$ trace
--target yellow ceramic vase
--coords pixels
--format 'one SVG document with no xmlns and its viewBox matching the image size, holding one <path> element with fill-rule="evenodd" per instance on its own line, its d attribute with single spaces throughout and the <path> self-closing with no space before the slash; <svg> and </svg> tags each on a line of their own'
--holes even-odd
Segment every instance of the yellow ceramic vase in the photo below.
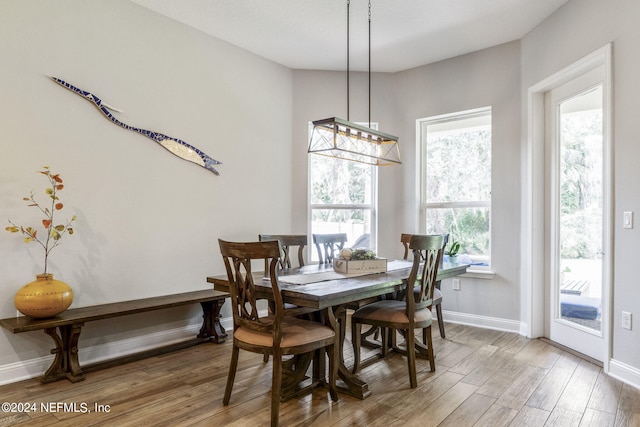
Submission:
<svg viewBox="0 0 640 427">
<path fill-rule="evenodd" d="M 14 300 L 15 305 L 18 310 L 25 315 L 36 318 L 43 318 L 56 316 L 66 310 L 71 304 L 73 300 L 73 290 L 65 283 L 58 280 L 54 280 L 52 274 L 38 274 L 36 280 L 22 287 L 16 294 Z"/>
</svg>

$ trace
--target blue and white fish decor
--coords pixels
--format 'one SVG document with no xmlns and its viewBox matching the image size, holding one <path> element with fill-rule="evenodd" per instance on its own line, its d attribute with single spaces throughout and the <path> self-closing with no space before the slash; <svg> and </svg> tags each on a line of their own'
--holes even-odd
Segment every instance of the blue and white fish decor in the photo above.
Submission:
<svg viewBox="0 0 640 427">
<path fill-rule="evenodd" d="M 219 176 L 219 173 L 214 166 L 222 163 L 212 158 L 200 150 L 182 140 L 165 135 L 161 133 L 142 129 L 127 125 L 114 117 L 110 110 L 121 112 L 121 111 L 101 101 L 101 99 L 91 93 L 72 85 L 65 81 L 55 77 L 50 77 L 53 81 L 92 102 L 100 111 L 105 117 L 115 124 L 126 129 L 139 133 L 149 138 L 158 143 L 173 154 L 183 159 L 194 163 L 201 166 Z"/>
</svg>

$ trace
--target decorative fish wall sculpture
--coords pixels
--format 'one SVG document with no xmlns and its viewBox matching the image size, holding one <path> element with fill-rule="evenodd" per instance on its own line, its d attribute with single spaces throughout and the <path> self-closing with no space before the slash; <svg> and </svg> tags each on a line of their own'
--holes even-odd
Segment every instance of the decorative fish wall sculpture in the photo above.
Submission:
<svg viewBox="0 0 640 427">
<path fill-rule="evenodd" d="M 110 110 L 121 112 L 103 102 L 95 95 L 70 84 L 56 77 L 51 77 L 51 79 L 60 85 L 83 97 L 94 104 L 106 118 L 115 124 L 126 129 L 139 133 L 155 141 L 175 155 L 185 160 L 192 162 L 205 168 L 217 175 L 220 175 L 213 165 L 223 164 L 221 162 L 212 158 L 200 150 L 194 147 L 182 140 L 165 135 L 161 133 L 146 130 L 130 126 L 120 121 L 114 117 Z"/>
</svg>

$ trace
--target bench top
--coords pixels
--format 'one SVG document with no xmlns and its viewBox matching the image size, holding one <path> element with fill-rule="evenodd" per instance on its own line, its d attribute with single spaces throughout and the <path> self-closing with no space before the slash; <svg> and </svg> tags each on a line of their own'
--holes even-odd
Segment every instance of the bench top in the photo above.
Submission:
<svg viewBox="0 0 640 427">
<path fill-rule="evenodd" d="M 36 319 L 26 316 L 9 318 L 0 320 L 0 325 L 13 333 L 18 333 L 57 327 L 120 316 L 185 305 L 193 303 L 219 300 L 229 297 L 228 293 L 211 289 L 202 290 L 134 300 L 70 309 L 52 318 Z"/>
</svg>

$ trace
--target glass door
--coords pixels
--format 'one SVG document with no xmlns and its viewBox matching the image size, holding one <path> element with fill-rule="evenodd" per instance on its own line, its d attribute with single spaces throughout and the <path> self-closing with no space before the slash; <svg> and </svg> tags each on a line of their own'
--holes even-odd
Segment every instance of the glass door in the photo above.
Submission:
<svg viewBox="0 0 640 427">
<path fill-rule="evenodd" d="M 547 165 L 549 169 L 548 214 L 549 233 L 548 237 L 549 281 L 548 306 L 550 339 L 596 359 L 602 361 L 605 353 L 602 322 L 603 310 L 603 288 L 609 284 L 604 282 L 604 253 L 606 210 L 605 142 L 603 136 L 603 100 L 602 69 L 598 68 L 549 92 L 546 99 L 549 129 Z"/>
</svg>

